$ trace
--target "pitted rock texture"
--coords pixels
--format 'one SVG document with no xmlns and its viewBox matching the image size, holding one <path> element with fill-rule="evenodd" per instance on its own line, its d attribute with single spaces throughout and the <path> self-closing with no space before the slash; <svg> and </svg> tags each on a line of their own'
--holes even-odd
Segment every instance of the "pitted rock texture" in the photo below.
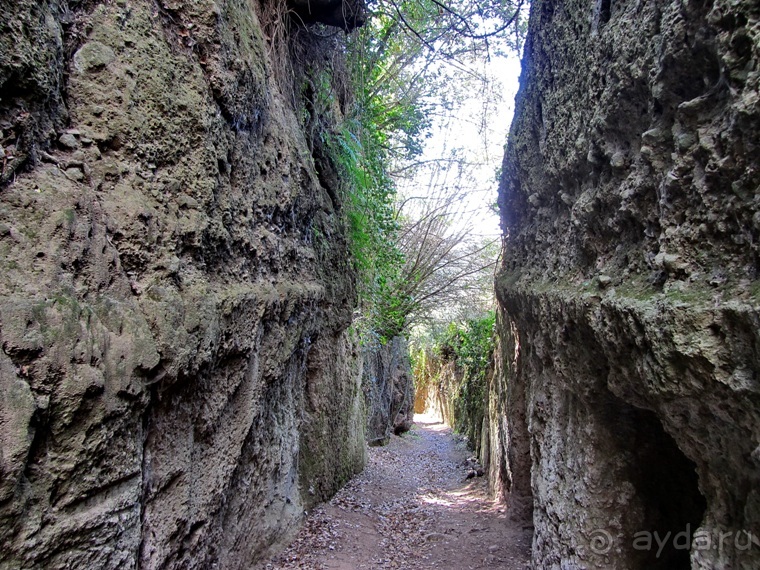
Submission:
<svg viewBox="0 0 760 570">
<path fill-rule="evenodd" d="M 495 486 L 513 504 L 515 516 L 532 516 L 534 526 L 533 561 L 536 568 L 652 568 L 747 569 L 760 566 L 760 462 L 760 286 L 758 282 L 760 223 L 760 8 L 756 2 L 600 1 L 596 4 L 542 0 L 532 4 L 517 110 L 504 163 L 500 200 L 505 237 L 503 265 L 495 283 L 500 305 L 501 357 L 489 399 L 490 475 Z M 672 532 L 663 550 L 634 539 Z"/>
<path fill-rule="evenodd" d="M 363 355 L 363 368 L 362 383 L 367 409 L 367 424 L 366 437 L 370 445 L 386 445 L 390 440 L 391 434 L 399 435 L 409 430 L 413 424 L 414 412 L 415 391 L 407 340 L 402 336 L 396 336 L 384 344 L 364 346 Z"/>
<path fill-rule="evenodd" d="M 3 150 L 0 195 L 0 441 L 0 568 L 245 568 L 295 527 L 306 504 L 329 495 L 364 463 L 364 417 L 358 353 L 347 331 L 355 301 L 354 281 L 334 189 L 321 186 L 290 86 L 281 77 L 302 74 L 298 64 L 320 66 L 335 49 L 330 40 L 291 36 L 290 42 L 316 42 L 285 73 L 277 73 L 289 46 L 277 45 L 268 19 L 272 6 L 246 0 L 34 2 L 24 0 L 0 5 L 0 125 Z"/>
</svg>

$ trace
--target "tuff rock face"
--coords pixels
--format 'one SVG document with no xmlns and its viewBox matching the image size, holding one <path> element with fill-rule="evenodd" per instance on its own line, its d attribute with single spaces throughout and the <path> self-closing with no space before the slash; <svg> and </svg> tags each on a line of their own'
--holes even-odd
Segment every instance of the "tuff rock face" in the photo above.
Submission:
<svg viewBox="0 0 760 570">
<path fill-rule="evenodd" d="M 367 440 L 370 445 L 387 445 L 392 433 L 399 435 L 410 430 L 412 426 L 414 414 L 415 391 L 407 341 L 404 336 L 396 336 L 384 344 L 371 345 L 364 348 L 362 382 L 367 411 Z"/>
<path fill-rule="evenodd" d="M 760 214 L 760 5 L 751 1 L 600 0 L 596 3 L 542 0 L 533 3 L 516 114 L 505 159 L 500 199 L 505 235 L 504 262 L 495 284 L 501 308 L 499 370 L 490 389 L 489 471 L 495 486 L 511 502 L 513 515 L 531 519 L 535 527 L 533 557 L 536 568 L 695 569 L 751 569 L 760 566 Z"/>
<path fill-rule="evenodd" d="M 289 84 L 277 80 L 277 66 L 288 61 L 288 49 L 274 42 L 283 35 L 273 19 L 277 6 L 240 0 L 64 2 L 22 0 L 0 4 L 0 114 L 2 175 L 0 200 L 0 568 L 246 568 L 297 522 L 305 505 L 328 495 L 364 464 L 364 422 L 358 352 L 346 332 L 356 295 L 334 188 L 325 188 L 315 173 L 312 140 L 306 137 Z M 304 80 L 300 65 L 321 66 L 330 42 L 308 46 L 282 75 Z"/>
</svg>

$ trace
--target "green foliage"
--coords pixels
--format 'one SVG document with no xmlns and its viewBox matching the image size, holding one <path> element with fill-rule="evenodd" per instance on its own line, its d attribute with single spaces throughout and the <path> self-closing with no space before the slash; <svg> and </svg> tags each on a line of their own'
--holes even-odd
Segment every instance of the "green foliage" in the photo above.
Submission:
<svg viewBox="0 0 760 570">
<path fill-rule="evenodd" d="M 325 143 L 339 176 L 353 262 L 359 276 L 360 301 L 365 318 L 365 332 L 377 334 L 383 342 L 400 332 L 405 324 L 400 309 L 404 304 L 394 293 L 394 283 L 398 278 L 404 259 L 395 239 L 399 228 L 395 210 L 396 187 L 387 170 L 388 158 L 386 143 L 391 134 L 380 126 L 382 105 L 369 101 L 346 118 L 337 130 L 326 137 Z M 374 114 L 366 113 L 367 108 L 375 110 Z"/>
<path fill-rule="evenodd" d="M 494 344 L 495 312 L 491 311 L 480 319 L 471 319 L 462 324 L 451 323 L 445 332 L 434 346 L 435 350 L 444 357 L 455 360 L 465 371 L 465 375 L 475 377 L 485 377 L 485 371 L 491 363 Z"/>
<path fill-rule="evenodd" d="M 356 69 L 344 67 L 341 62 L 332 61 L 325 65 L 308 67 L 301 89 L 304 106 L 300 114 L 304 129 L 316 153 L 323 162 L 315 166 L 323 171 L 323 180 L 338 200 L 338 208 L 347 229 L 352 264 L 357 274 L 361 317 L 354 326 L 362 338 L 372 337 L 384 342 L 403 329 L 393 285 L 397 280 L 404 258 L 395 242 L 399 227 L 396 212 L 396 186 L 388 171 L 390 161 L 388 142 L 400 127 L 388 115 L 396 117 L 399 110 L 388 111 L 381 99 L 363 88 Z M 314 236 L 315 244 L 325 240 L 317 231 Z M 342 96 L 338 93 L 339 85 L 345 87 Z"/>
<path fill-rule="evenodd" d="M 479 445 L 483 419 L 487 408 L 487 391 L 488 373 L 492 370 L 495 345 L 495 313 L 491 311 L 483 316 L 460 323 L 450 323 L 447 328 L 427 343 L 412 350 L 412 361 L 415 384 L 418 390 L 434 390 L 443 395 L 445 408 L 444 415 L 451 415 L 445 418 L 455 430 L 466 435 L 475 446 Z"/>
<path fill-rule="evenodd" d="M 410 325 L 410 315 L 426 297 L 416 283 L 417 273 L 404 272 L 408 254 L 400 234 L 403 222 L 398 211 L 396 181 L 391 173 L 401 171 L 421 153 L 436 108 L 451 103 L 460 82 L 435 70 L 434 63 L 444 59 L 454 61 L 458 67 L 462 58 L 477 58 L 489 53 L 488 39 L 503 33 L 519 13 L 521 4 L 514 4 L 508 0 L 493 0 L 487 3 L 459 0 L 446 5 L 435 0 L 369 0 L 370 17 L 366 26 L 346 37 L 345 62 L 327 64 L 327 69 L 307 71 L 309 78 L 303 89 L 307 105 L 301 116 L 313 142 L 323 147 L 336 171 L 341 208 L 348 231 L 353 262 L 359 276 L 360 319 L 357 327 L 364 337 L 368 335 L 384 341 L 404 331 Z M 335 85 L 344 87 L 338 97 Z"/>
<path fill-rule="evenodd" d="M 469 321 L 457 331 L 456 338 L 459 342 L 455 349 L 457 361 L 464 371 L 463 381 L 460 385 L 454 404 L 454 428 L 468 436 L 470 440 L 478 445 L 480 441 L 480 435 L 487 404 L 487 372 L 492 366 L 493 362 L 495 326 L 495 315 L 493 312 L 483 319 Z"/>
<path fill-rule="evenodd" d="M 415 94 L 415 82 L 397 60 L 398 55 L 404 51 L 398 21 L 380 17 L 369 26 L 349 37 L 347 48 L 348 80 L 352 99 L 338 128 L 323 134 L 323 142 L 337 171 L 340 182 L 344 214 L 348 228 L 352 258 L 359 277 L 360 303 L 363 317 L 360 329 L 366 335 L 376 336 L 383 342 L 402 332 L 407 323 L 405 313 L 408 301 L 402 288 L 398 287 L 405 258 L 398 244 L 399 223 L 396 206 L 396 184 L 389 172 L 398 160 L 410 160 L 421 151 L 421 143 L 428 125 L 424 105 Z M 314 106 L 325 107 L 329 105 L 324 96 L 332 82 L 319 77 L 314 86 Z"/>
</svg>

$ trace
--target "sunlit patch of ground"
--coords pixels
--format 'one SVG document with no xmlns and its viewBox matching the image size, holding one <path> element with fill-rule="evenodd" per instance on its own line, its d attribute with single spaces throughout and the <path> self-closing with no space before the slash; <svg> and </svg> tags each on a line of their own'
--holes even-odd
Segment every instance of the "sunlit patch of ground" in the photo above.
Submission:
<svg viewBox="0 0 760 570">
<path fill-rule="evenodd" d="M 530 530 L 510 520 L 503 506 L 488 497 L 486 481 L 481 476 L 468 480 L 465 461 L 470 454 L 461 439 L 452 435 L 450 429 L 434 415 L 416 415 L 414 429 L 402 437 L 394 436 L 387 447 L 370 448 L 368 465 L 364 473 L 354 479 L 329 502 L 311 513 L 295 543 L 290 548 L 264 567 L 268 569 L 331 569 L 335 570 L 384 569 L 424 570 L 431 569 L 471 570 L 490 568 L 522 570 L 529 567 Z"/>
<path fill-rule="evenodd" d="M 424 429 L 435 432 L 447 432 L 449 428 L 442 420 L 439 416 L 431 413 L 427 413 L 423 414 L 414 414 L 414 423 L 418 430 L 420 429 Z"/>
</svg>

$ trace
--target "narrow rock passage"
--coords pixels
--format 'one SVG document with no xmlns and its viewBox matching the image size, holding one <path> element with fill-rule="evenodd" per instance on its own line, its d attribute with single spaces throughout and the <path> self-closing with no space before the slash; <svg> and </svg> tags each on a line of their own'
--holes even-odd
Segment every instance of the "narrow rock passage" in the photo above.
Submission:
<svg viewBox="0 0 760 570">
<path fill-rule="evenodd" d="M 393 437 L 388 447 L 370 448 L 367 468 L 340 491 L 332 500 L 312 511 L 293 545 L 263 567 L 271 570 L 300 569 L 355 570 L 365 568 L 401 569 L 408 570 L 432 568 L 458 570 L 493 568 L 522 570 L 529 567 L 531 531 L 509 520 L 504 506 L 489 499 L 485 478 L 466 479 L 468 468 L 465 463 L 470 454 L 462 441 L 452 434 L 450 429 L 432 417 L 417 415 L 413 430 L 402 437 Z"/>
</svg>

